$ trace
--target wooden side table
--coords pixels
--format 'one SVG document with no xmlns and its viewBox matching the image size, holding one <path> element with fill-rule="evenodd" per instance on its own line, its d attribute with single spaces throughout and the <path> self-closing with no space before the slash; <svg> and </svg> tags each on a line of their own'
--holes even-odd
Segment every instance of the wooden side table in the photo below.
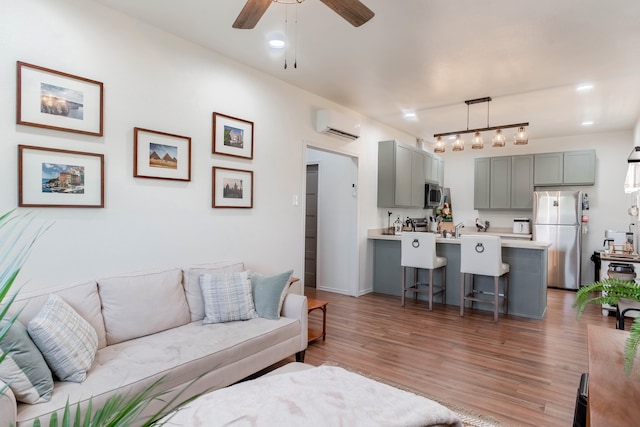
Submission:
<svg viewBox="0 0 640 427">
<path fill-rule="evenodd" d="M 311 298 L 307 298 L 308 312 L 309 314 L 314 310 L 321 309 L 323 318 L 322 321 L 322 331 L 308 328 L 308 342 L 311 342 L 317 339 L 322 338 L 323 341 L 325 341 L 326 335 L 326 310 L 328 302 Z"/>
</svg>

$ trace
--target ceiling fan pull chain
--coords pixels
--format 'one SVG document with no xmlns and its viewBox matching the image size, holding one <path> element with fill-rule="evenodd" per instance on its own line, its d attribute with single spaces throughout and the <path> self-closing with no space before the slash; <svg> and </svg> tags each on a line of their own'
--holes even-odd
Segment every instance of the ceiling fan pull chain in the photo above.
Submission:
<svg viewBox="0 0 640 427">
<path fill-rule="evenodd" d="M 297 37 L 298 17 L 298 7 L 297 7 L 301 1 L 298 1 L 298 4 L 296 4 L 295 13 L 294 34 L 294 68 L 297 69 Z"/>
<path fill-rule="evenodd" d="M 284 67 L 285 71 L 287 68 L 287 57 L 289 46 L 288 48 L 289 43 L 288 32 L 288 5 L 289 4 L 285 3 L 285 52 Z"/>
</svg>

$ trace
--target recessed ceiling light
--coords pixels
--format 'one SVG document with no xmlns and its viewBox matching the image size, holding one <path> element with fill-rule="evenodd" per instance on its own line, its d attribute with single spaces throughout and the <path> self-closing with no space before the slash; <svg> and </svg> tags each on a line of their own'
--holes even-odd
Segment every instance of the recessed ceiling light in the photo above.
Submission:
<svg viewBox="0 0 640 427">
<path fill-rule="evenodd" d="M 593 88 L 593 84 L 589 83 L 584 83 L 586 84 L 581 84 L 576 87 L 576 91 L 581 92 L 588 91 L 592 89 Z"/>
<path fill-rule="evenodd" d="M 269 41 L 269 46 L 273 48 L 280 49 L 284 48 L 285 46 L 285 41 L 280 39 L 272 39 L 270 40 Z"/>
<path fill-rule="evenodd" d="M 409 119 L 413 119 L 417 118 L 417 116 L 415 112 L 413 111 L 407 111 L 403 113 L 404 118 Z"/>
<path fill-rule="evenodd" d="M 584 121 L 580 124 L 583 126 L 589 126 L 593 125 L 593 121 Z"/>
</svg>

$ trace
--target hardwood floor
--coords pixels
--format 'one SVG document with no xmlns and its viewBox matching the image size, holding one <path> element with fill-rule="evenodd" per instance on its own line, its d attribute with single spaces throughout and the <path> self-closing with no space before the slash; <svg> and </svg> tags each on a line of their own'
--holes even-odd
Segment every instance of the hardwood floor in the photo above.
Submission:
<svg viewBox="0 0 640 427">
<path fill-rule="evenodd" d="M 574 292 L 549 288 L 547 313 L 543 321 L 501 315 L 498 323 L 492 322 L 492 313 L 465 311 L 465 318 L 459 317 L 459 307 L 435 304 L 432 312 L 427 311 L 425 302 L 408 299 L 404 308 L 400 306 L 400 298 L 378 294 L 369 294 L 357 298 L 306 288 L 306 296 L 328 301 L 326 341 L 316 341 L 307 348 L 305 362 L 314 365 L 331 362 L 346 368 L 379 378 L 384 381 L 400 384 L 422 394 L 493 417 L 507 425 L 520 426 L 572 426 L 576 393 L 581 373 L 587 371 L 587 323 L 614 328 L 614 317 L 604 317 L 598 306 L 589 306 L 579 322 L 573 307 Z M 322 324 L 320 311 L 310 314 L 309 326 L 317 328 Z"/>
</svg>

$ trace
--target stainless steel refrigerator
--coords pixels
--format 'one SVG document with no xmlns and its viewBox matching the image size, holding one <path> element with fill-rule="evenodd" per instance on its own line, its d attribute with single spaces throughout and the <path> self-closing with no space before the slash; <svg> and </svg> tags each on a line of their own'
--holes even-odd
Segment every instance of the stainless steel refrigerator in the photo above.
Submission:
<svg viewBox="0 0 640 427">
<path fill-rule="evenodd" d="M 582 193 L 578 191 L 535 191 L 534 196 L 533 240 L 552 243 L 548 251 L 548 286 L 569 289 L 579 289 L 581 280 L 581 228 L 582 206 Z"/>
</svg>

